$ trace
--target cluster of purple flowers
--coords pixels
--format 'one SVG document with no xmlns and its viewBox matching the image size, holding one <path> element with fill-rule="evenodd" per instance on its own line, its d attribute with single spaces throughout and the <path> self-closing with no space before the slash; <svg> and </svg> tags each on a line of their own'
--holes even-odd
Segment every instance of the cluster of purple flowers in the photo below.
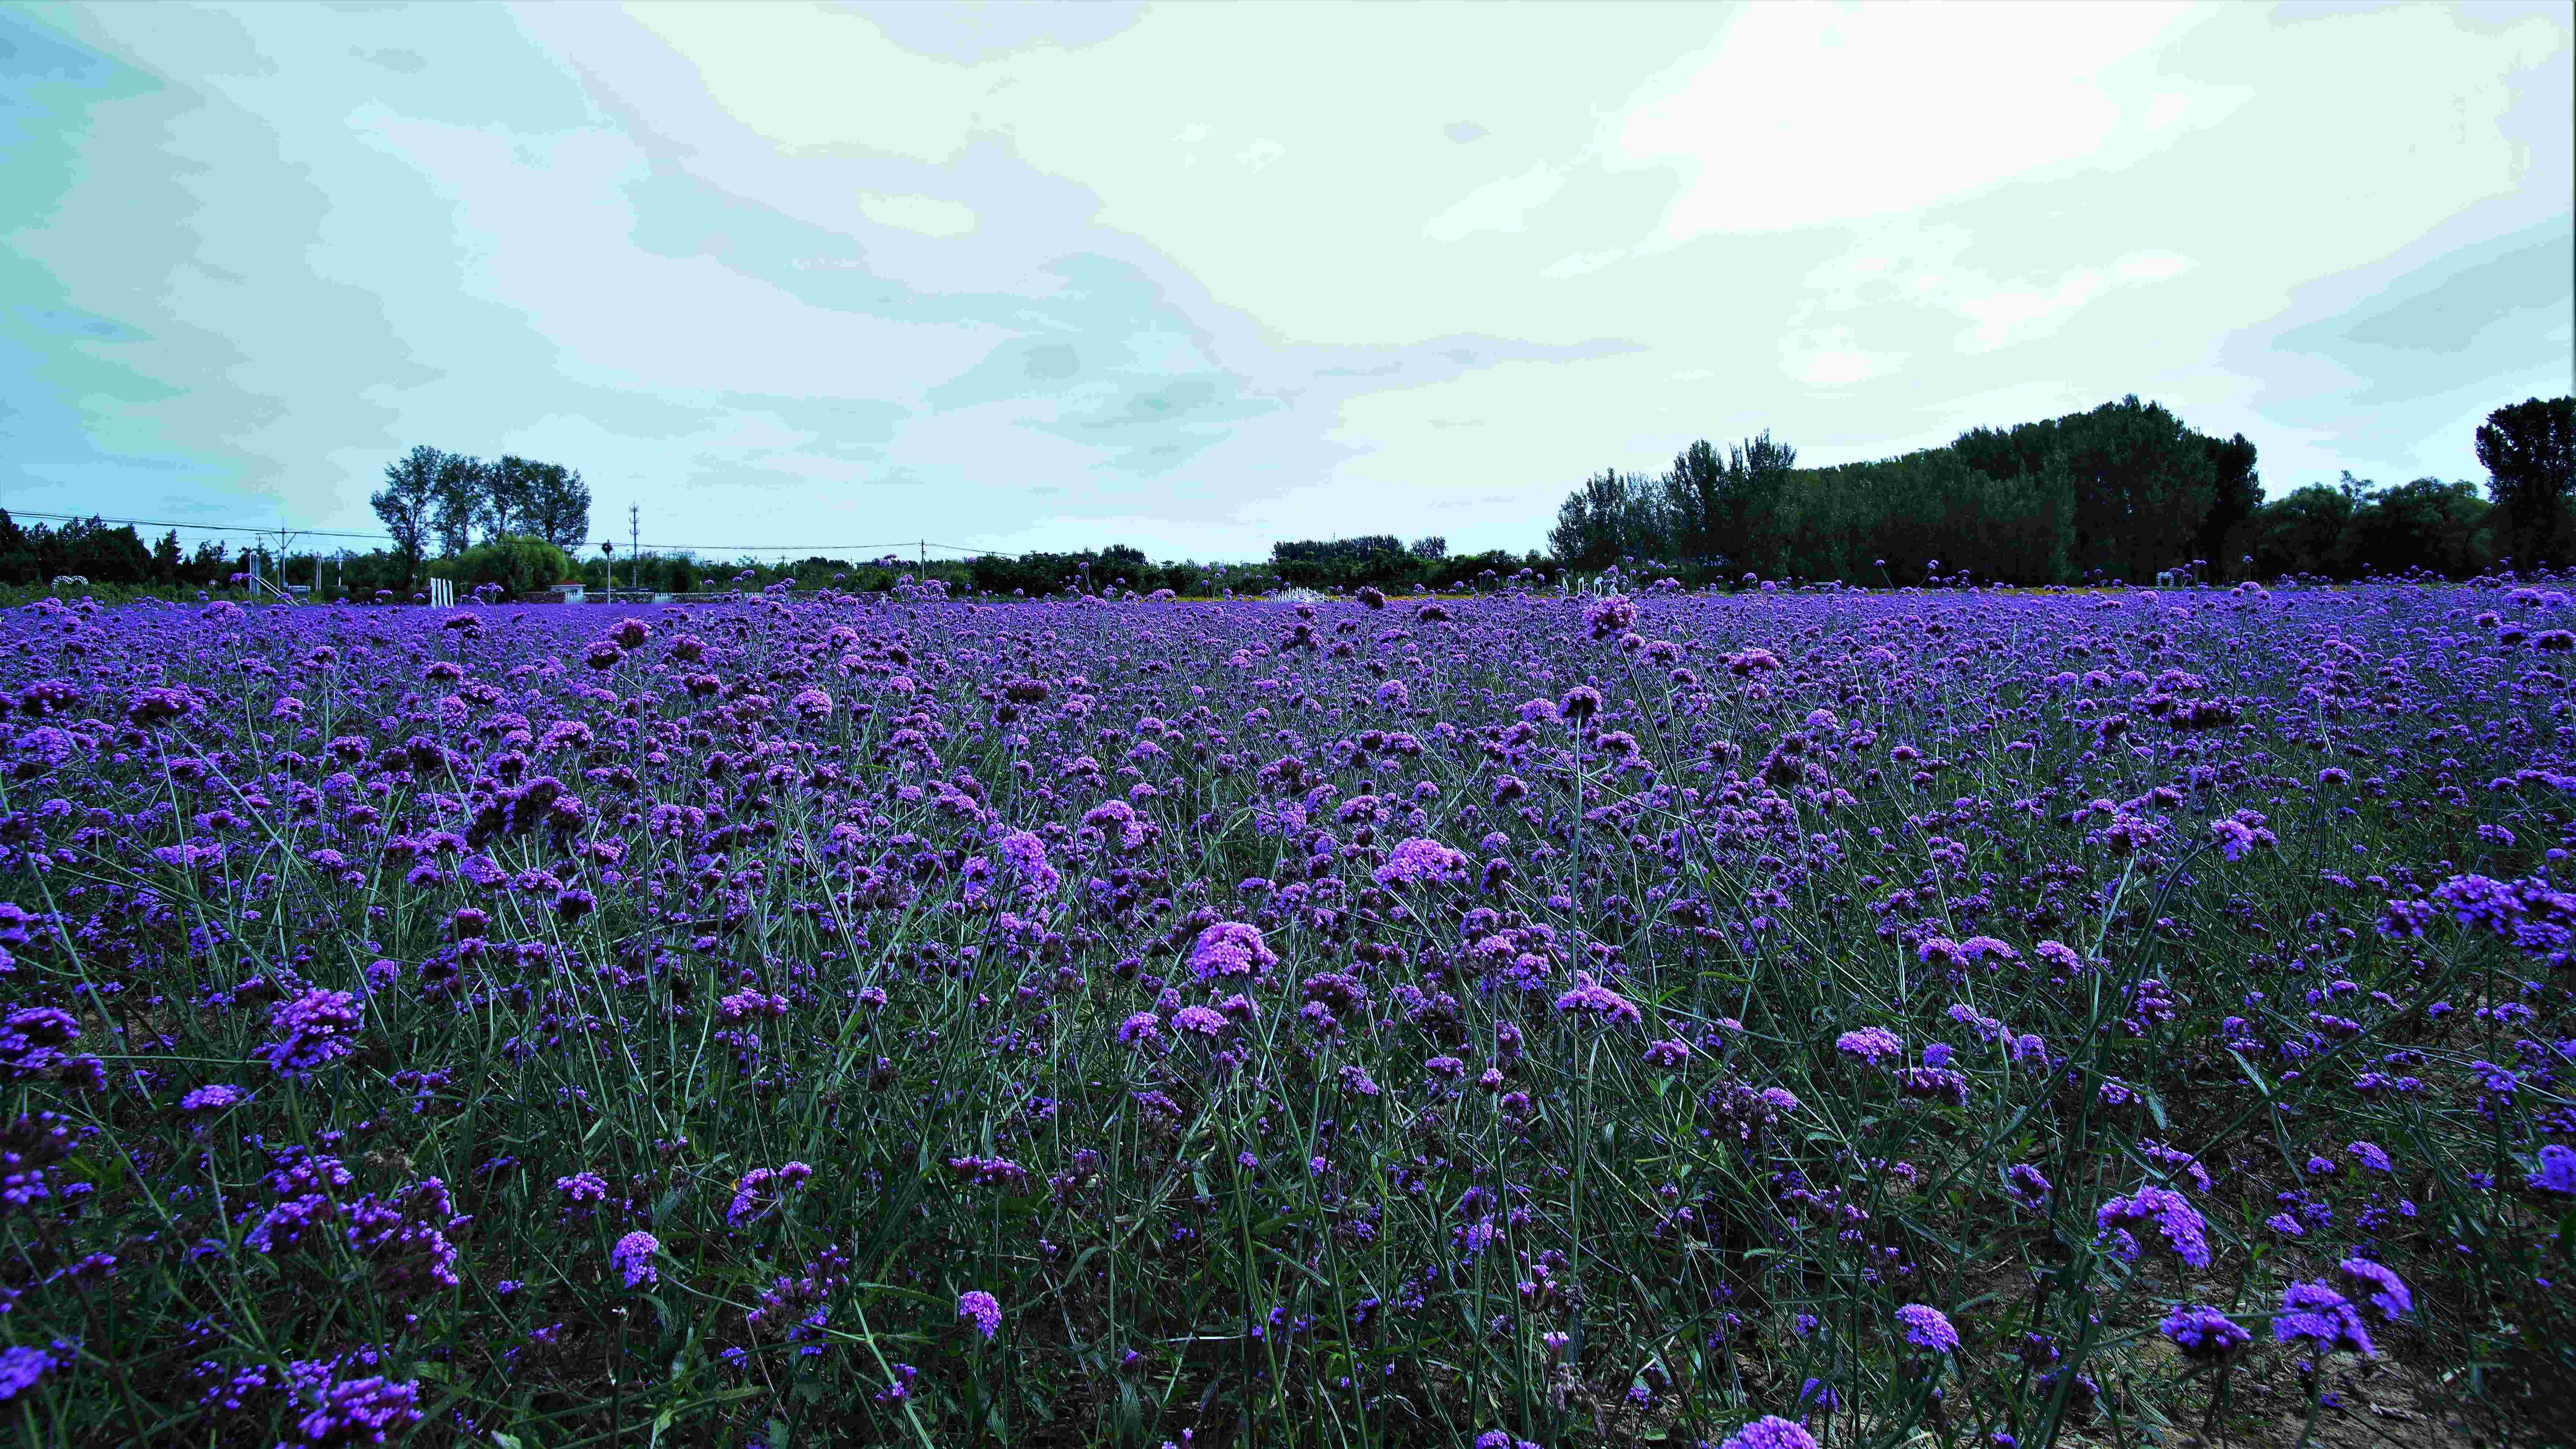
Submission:
<svg viewBox="0 0 2576 1449">
<path fill-rule="evenodd" d="M 74 1333 L 93 1299 L 208 1347 L 172 1425 L 227 1443 L 271 1422 L 312 1443 L 365 1443 L 423 1421 L 425 1381 L 469 1404 L 591 1393 L 602 1355 L 631 1386 L 641 1352 L 598 1326 L 672 1286 L 772 1285 L 704 1335 L 721 1395 L 683 1437 L 761 1429 L 768 1385 L 815 1382 L 849 1415 L 915 1414 L 938 1435 L 1014 1301 L 1022 1347 L 1107 1323 L 1132 1375 L 1200 1374 L 1184 1344 L 1251 1329 L 1281 1403 L 1348 1393 L 1393 1427 L 1443 1354 L 1537 1366 L 1526 1403 L 1573 1388 L 1652 1421 L 1689 1385 L 1677 1350 L 1803 1340 L 1836 1366 L 1725 1449 L 1812 1449 L 1817 1420 L 1937 1366 L 1954 1397 L 2097 1396 L 2075 1339 L 2041 1334 L 1985 1355 L 1999 1322 L 1931 1241 L 1956 1236 L 2007 1254 L 2095 1200 L 2106 1161 L 2142 1185 L 2094 1207 L 2104 1302 L 2200 1361 L 2244 1353 L 2264 1321 L 2135 1297 L 2244 1256 L 2212 1223 L 2264 1221 L 2293 1273 L 2272 1336 L 2303 1351 L 2371 1353 L 2376 1324 L 2475 1286 L 2449 1222 L 2539 1244 L 2576 1184 L 2566 1113 L 2576 1006 L 2560 976 L 2576 932 L 2576 775 L 2548 724 L 2576 694 L 2562 595 L 2483 584 L 2447 590 L 1690 593 L 1640 577 L 1579 597 L 1497 583 L 1483 600 L 1201 605 L 1128 597 L 952 600 L 920 578 L 879 599 L 808 588 L 630 618 L 564 609 L 18 610 L 0 629 L 0 1074 L 22 1105 L 0 1129 L 0 1204 L 44 1250 L 0 1276 L 15 1343 Z M 0 1400 L 32 1396 L 101 1434 L 73 1349 L 0 1353 Z M 1687 1322 L 1585 1311 L 1627 1278 L 1725 1261 Z M 1358 1256 L 1376 1277 L 1349 1313 L 1227 1293 Z M 2288 1184 L 2212 1131 L 2255 1093 L 2292 1101 Z M 271 1365 L 232 1363 L 212 1303 L 256 1305 Z M 328 1303 L 362 1290 L 390 1339 L 356 1359 Z M 861 1311 L 919 1365 L 842 1359 Z M 1798 1323 L 1816 1281 L 1861 1296 L 1866 1312 Z M 503 1310 L 470 1327 L 430 1306 L 455 1287 Z"/>
</svg>

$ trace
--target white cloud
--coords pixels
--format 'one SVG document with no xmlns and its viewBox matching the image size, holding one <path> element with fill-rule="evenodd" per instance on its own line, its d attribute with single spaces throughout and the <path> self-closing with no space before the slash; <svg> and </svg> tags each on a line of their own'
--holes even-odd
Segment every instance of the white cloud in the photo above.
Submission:
<svg viewBox="0 0 2576 1449">
<path fill-rule="evenodd" d="M 1907 355 L 1868 351 L 1855 345 L 1854 329 L 1846 326 L 1797 331 L 1784 338 L 1780 347 L 1782 373 L 1813 388 L 1840 388 L 1892 374 L 1903 366 Z"/>
<path fill-rule="evenodd" d="M 1709 233 L 1775 230 L 1908 211 L 2080 168 L 2117 167 L 2170 140 L 2185 119 L 2211 125 L 2252 93 L 2249 88 L 2202 87 L 2125 64 L 2210 18 L 2213 7 L 2164 4 L 2054 5 L 1961 0 L 1941 5 L 1751 4 L 1736 9 L 1716 38 L 1647 84 L 1604 127 L 1598 148 L 1613 167 L 1669 167 L 1682 181 L 1649 248 L 1668 248 Z M 2122 123 L 2130 115 L 2147 121 L 2152 137 Z"/>
<path fill-rule="evenodd" d="M 1629 253 L 1623 249 L 1596 253 L 1574 253 L 1560 258 L 1537 274 L 1540 280 L 1564 280 L 1597 272 L 1627 257 Z"/>
<path fill-rule="evenodd" d="M 1565 486 L 1606 462 L 1654 467 L 1691 439 L 1775 430 L 1813 463 L 1873 456 L 1975 423 L 2006 425 L 2139 391 L 2208 430 L 2253 436 L 2273 486 L 2295 485 L 2386 407 L 2313 403 L 2377 390 L 2446 428 L 2488 389 L 2542 385 L 2471 347 L 2442 391 L 2349 356 L 2284 356 L 2272 333 L 2343 312 L 2413 264 L 2569 213 L 2565 12 L 2405 6 L 2296 16 L 2233 4 L 1674 5 L 1607 0 L 1586 6 L 1410 7 L 1166 6 L 1083 45 L 971 46 L 972 62 L 917 54 L 863 14 L 771 6 L 78 11 L 169 91 L 54 117 L 76 177 L 7 237 L 78 306 L 151 340 L 90 351 L 235 407 L 204 449 L 354 460 L 416 434 L 578 449 L 594 477 L 669 478 L 666 457 L 798 483 L 757 495 L 781 523 L 847 511 L 934 539 L 964 518 L 1031 545 L 1072 546 L 1113 525 L 1147 548 L 1205 554 L 1354 519 L 1476 547 L 1535 543 Z M 403 341 L 325 397 L 283 362 L 317 352 L 226 281 L 282 256 Z M 359 25 L 366 53 L 413 49 L 439 71 L 507 60 L 511 87 L 436 87 L 345 58 Z M 128 227 L 137 175 L 199 202 L 164 261 Z M 734 495 L 636 484 L 664 515 L 720 539 L 752 524 Z M 1214 442 L 1168 478 L 1136 465 L 1177 438 Z M 187 36 L 229 26 L 253 63 L 212 63 Z M 606 391 L 640 409 L 621 425 L 571 426 Z M 476 356 L 512 363 L 510 394 L 471 391 Z M 1179 421 L 1141 445 L 1119 428 L 1161 404 Z M 1075 362 L 1032 369 L 1012 351 L 1041 336 Z M 2353 458 L 2356 474 L 2410 477 L 2411 462 Z M 278 145 L 212 141 L 211 116 Z M 83 422 L 88 393 L 31 404 Z M 431 254 L 385 261 L 389 226 Z M 370 527 L 360 488 L 336 522 Z"/>
<path fill-rule="evenodd" d="M 1530 213 L 1554 198 L 1564 186 L 1564 175 L 1542 163 L 1514 175 L 1493 180 L 1473 190 L 1424 224 L 1423 234 L 1435 241 L 1454 242 L 1479 232 L 1526 232 Z"/>
</svg>

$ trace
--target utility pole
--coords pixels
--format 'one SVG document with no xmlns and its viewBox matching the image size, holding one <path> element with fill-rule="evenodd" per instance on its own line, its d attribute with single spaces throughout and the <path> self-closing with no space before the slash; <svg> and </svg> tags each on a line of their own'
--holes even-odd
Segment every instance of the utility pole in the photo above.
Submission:
<svg viewBox="0 0 2576 1449">
<path fill-rule="evenodd" d="M 638 572 L 638 550 L 637 541 L 640 537 L 640 505 L 630 503 L 630 591 L 640 591 L 640 576 Z M 611 593 L 613 599 L 613 572 L 612 568 Z"/>
</svg>

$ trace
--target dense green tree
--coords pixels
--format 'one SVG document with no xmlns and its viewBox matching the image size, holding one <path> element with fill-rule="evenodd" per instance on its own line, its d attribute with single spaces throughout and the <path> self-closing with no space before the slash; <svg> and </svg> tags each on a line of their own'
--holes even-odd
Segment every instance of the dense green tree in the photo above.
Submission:
<svg viewBox="0 0 2576 1449">
<path fill-rule="evenodd" d="M 2482 530 L 2491 509 L 2474 484 L 2424 477 L 2392 489 L 2366 488 L 2358 494 L 2334 563 L 2337 576 L 2394 575 L 2423 570 L 2449 577 L 2465 577 L 2492 562 L 2482 549 Z"/>
<path fill-rule="evenodd" d="M 525 598 L 555 583 L 580 577 L 570 558 L 557 546 L 531 535 L 506 535 L 429 566 L 433 576 L 452 579 L 461 593 L 485 584 L 498 584 L 508 596 Z"/>
<path fill-rule="evenodd" d="M 21 584 L 38 582 L 38 572 L 41 566 L 29 537 L 10 516 L 5 509 L 0 509 L 0 583 Z"/>
<path fill-rule="evenodd" d="M 1650 495 L 1639 475 L 1619 473 L 1615 468 L 1589 479 L 1562 504 L 1557 524 L 1550 534 L 1551 553 L 1566 566 L 1590 570 L 1605 567 L 1623 557 L 1658 552 L 1661 539 Z"/>
<path fill-rule="evenodd" d="M 568 550 L 578 550 L 588 543 L 592 494 L 579 472 L 558 463 L 526 462 L 527 495 L 522 514 L 528 532 Z"/>
<path fill-rule="evenodd" d="M 385 469 L 386 486 L 369 497 L 370 504 L 393 542 L 395 555 L 402 561 L 406 578 L 417 568 L 437 520 L 442 480 L 449 456 L 434 447 L 419 445 Z"/>
<path fill-rule="evenodd" d="M 2548 563 L 2565 564 L 2576 554 L 2576 518 L 2570 514 L 2570 488 L 2576 488 L 2576 395 L 2545 401 L 2538 398 L 2494 410 L 2476 432 L 2474 441 L 2479 463 L 2488 470 L 2488 491 L 2498 510 L 2504 548 L 2516 569 L 2528 570 Z"/>
<path fill-rule="evenodd" d="M 2256 575 L 2271 579 L 2287 574 L 2331 576 L 2338 571 L 2343 557 L 2340 548 L 2359 501 L 2356 489 L 2311 483 L 2265 505 L 2252 520 L 2251 549 Z"/>
<path fill-rule="evenodd" d="M 2224 553 L 2225 540 L 2263 504 L 2255 446 L 2240 433 L 2225 441 L 2204 437 L 2200 440 L 2212 468 L 2213 500 L 2194 538 L 2194 558 L 2206 566 L 2200 577 L 2214 579 L 2228 578 Z"/>
<path fill-rule="evenodd" d="M 439 544 L 441 555 L 458 555 L 472 545 L 475 528 L 488 511 L 488 480 L 490 467 L 472 456 L 449 453 L 439 457 L 430 527 Z"/>
<path fill-rule="evenodd" d="M 2159 404 L 2144 403 L 2133 394 L 2087 413 L 2060 420 L 2055 457 L 2062 459 L 2074 489 L 2074 563 L 2079 570 L 2131 581 L 2145 581 L 2164 569 L 2189 564 L 2202 525 L 2217 498 L 2216 466 L 2200 440 Z"/>
</svg>

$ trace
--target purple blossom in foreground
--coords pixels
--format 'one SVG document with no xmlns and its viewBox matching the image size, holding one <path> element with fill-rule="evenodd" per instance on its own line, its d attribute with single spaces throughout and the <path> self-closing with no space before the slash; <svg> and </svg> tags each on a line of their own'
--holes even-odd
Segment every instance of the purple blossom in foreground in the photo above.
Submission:
<svg viewBox="0 0 2576 1449">
<path fill-rule="evenodd" d="M 2150 1222 L 2171 1251 L 2190 1267 L 2205 1269 L 2211 1265 L 2211 1251 L 2206 1238 L 2206 1224 L 2200 1213 L 2176 1190 L 2149 1185 L 2128 1196 L 2112 1198 L 2096 1211 L 2097 1227 L 2104 1232 Z"/>
<path fill-rule="evenodd" d="M 421 1422 L 424 1417 L 419 1405 L 419 1386 L 417 1380 L 396 1382 L 380 1375 L 345 1381 L 328 1382 L 313 1395 L 312 1407 L 294 1421 L 303 1444 L 320 1449 L 349 1445 L 385 1443 L 392 1432 Z"/>
<path fill-rule="evenodd" d="M 1187 961 L 1193 974 L 1203 982 L 1238 976 L 1262 976 L 1279 964 L 1279 957 L 1269 948 L 1259 928 L 1242 922 L 1218 921 L 1201 931 L 1194 943 Z"/>
<path fill-rule="evenodd" d="M 2214 1308 L 2194 1306 L 2175 1309 L 2160 1324 L 2163 1333 L 2188 1359 L 2209 1360 L 2225 1357 L 2250 1341 L 2250 1332 Z"/>
<path fill-rule="evenodd" d="M 1401 842 L 1391 851 L 1387 860 L 1374 871 L 1372 877 L 1378 885 L 1392 888 L 1423 883 L 1458 883 L 1468 879 L 1473 871 L 1467 855 L 1437 841 L 1425 838 L 1411 838 Z"/>
<path fill-rule="evenodd" d="M 5 1402 L 34 1387 L 55 1365 L 50 1355 L 33 1347 L 13 1346 L 0 1351 L 0 1402 Z"/>
<path fill-rule="evenodd" d="M 2537 1167 L 2527 1178 L 2528 1185 L 2537 1190 L 2560 1194 L 2576 1195 L 2576 1150 L 2560 1144 L 2549 1144 L 2540 1150 Z"/>
<path fill-rule="evenodd" d="M 2385 1320 L 2409 1312 L 2413 1305 L 2410 1291 L 2399 1276 L 2383 1265 L 2367 1259 L 2352 1257 L 2343 1259 L 2338 1265 L 2337 1278 L 2346 1293 L 2368 1302 Z"/>
<path fill-rule="evenodd" d="M 363 1013 L 356 997 L 349 992 L 312 989 L 271 1008 L 270 1027 L 281 1036 L 253 1052 L 281 1075 L 302 1078 L 354 1051 Z"/>
<path fill-rule="evenodd" d="M 621 1271 L 626 1287 L 648 1286 L 657 1281 L 657 1271 L 651 1259 L 660 1251 L 660 1243 L 652 1234 L 638 1229 L 621 1237 L 613 1247 L 610 1255 L 612 1266 Z"/>
<path fill-rule="evenodd" d="M 1946 1355 L 1959 1347 L 1960 1340 L 1956 1329 L 1942 1312 L 1928 1305 L 1909 1304 L 1899 1307 L 1896 1315 L 1903 1330 L 1906 1343 Z"/>
<path fill-rule="evenodd" d="M 790 1161 L 775 1169 L 761 1167 L 753 1168 L 737 1181 L 735 1194 L 727 1210 L 727 1223 L 738 1227 L 763 1218 L 782 1200 L 786 1190 L 811 1178 L 814 1169 L 800 1161 Z"/>
<path fill-rule="evenodd" d="M 217 1083 L 199 1087 L 184 1095 L 179 1104 L 181 1110 L 190 1113 L 210 1113 L 236 1106 L 248 1099 L 248 1094 L 233 1085 Z"/>
<path fill-rule="evenodd" d="M 1817 1449 L 1817 1441 L 1805 1427 L 1798 1423 L 1772 1415 L 1766 1415 L 1748 1423 L 1721 1442 L 1719 1449 Z"/>
<path fill-rule="evenodd" d="M 2281 1310 L 2272 1323 L 2276 1341 L 2283 1343 L 2306 1342 L 2320 1353 L 2346 1349 L 2366 1358 L 2375 1356 L 2375 1349 L 2357 1309 L 2344 1295 L 2325 1283 L 2303 1281 L 2290 1284 L 2284 1291 Z"/>
<path fill-rule="evenodd" d="M 1843 1033 L 1835 1040 L 1837 1051 L 1875 1065 L 1883 1059 L 1901 1059 L 1905 1049 L 1903 1039 L 1894 1032 L 1884 1027 L 1869 1027 Z"/>
<path fill-rule="evenodd" d="M 1555 998 L 1555 1010 L 1561 1013 L 1589 1013 L 1599 1017 L 1604 1025 L 1642 1024 L 1642 1013 L 1632 1002 L 1598 983 L 1589 972 L 1577 972 L 1574 988 Z"/>
<path fill-rule="evenodd" d="M 970 1322 L 988 1342 L 996 1336 L 1002 1319 L 1002 1309 L 997 1299 L 990 1293 L 980 1290 L 970 1290 L 960 1294 L 957 1311 L 958 1318 Z"/>
</svg>

